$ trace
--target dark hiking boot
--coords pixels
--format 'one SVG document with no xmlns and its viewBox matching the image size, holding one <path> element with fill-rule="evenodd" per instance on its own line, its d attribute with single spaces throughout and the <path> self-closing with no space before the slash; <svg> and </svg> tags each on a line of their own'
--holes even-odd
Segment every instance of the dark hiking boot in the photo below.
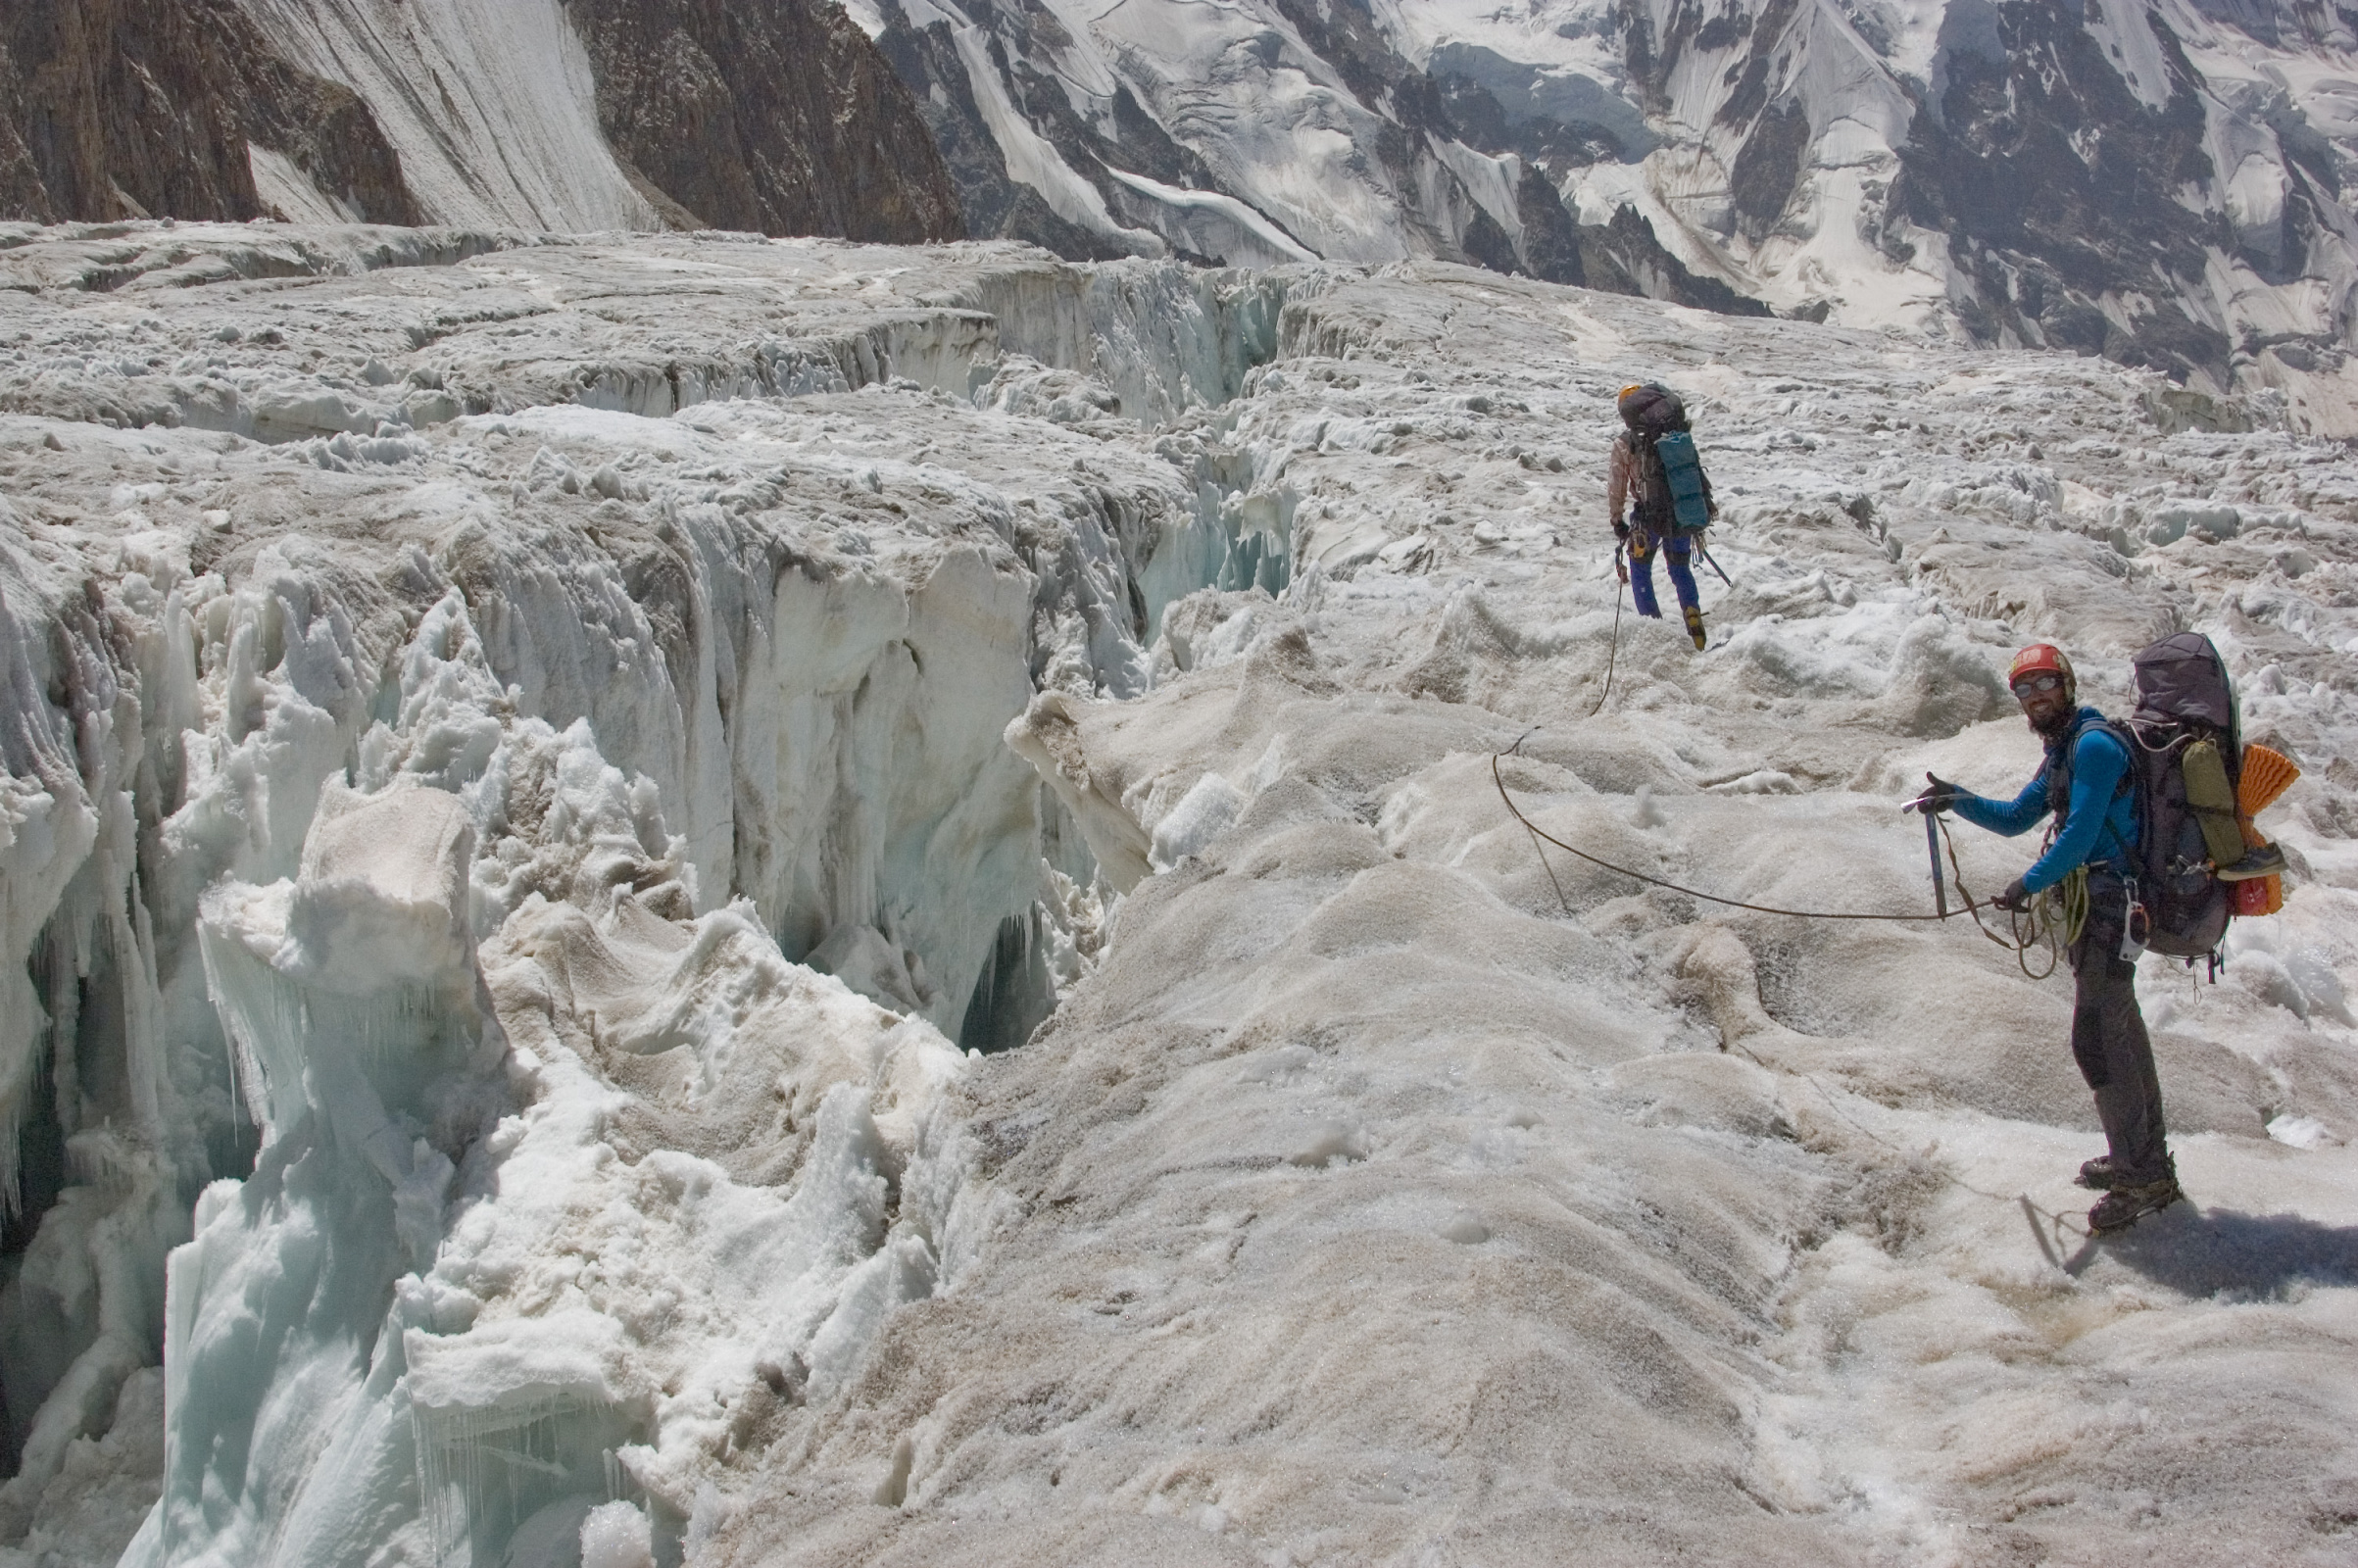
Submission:
<svg viewBox="0 0 2358 1568">
<path fill-rule="evenodd" d="M 2091 1234 L 2102 1234 L 2127 1228 L 2146 1214 L 2160 1211 L 2185 1197 L 2175 1177 L 2166 1177 L 2156 1182 L 2117 1187 L 2109 1192 L 2088 1211 L 2088 1220 Z"/>
<path fill-rule="evenodd" d="M 2079 1167 L 2076 1184 L 2084 1188 L 2101 1192 L 2108 1192 L 2122 1186 L 2120 1175 L 2109 1154 L 2088 1159 Z"/>
<path fill-rule="evenodd" d="M 1700 652 L 1706 645 L 1706 634 L 1699 607 L 1688 606 L 1684 612 L 1686 624 L 1695 649 Z"/>
</svg>

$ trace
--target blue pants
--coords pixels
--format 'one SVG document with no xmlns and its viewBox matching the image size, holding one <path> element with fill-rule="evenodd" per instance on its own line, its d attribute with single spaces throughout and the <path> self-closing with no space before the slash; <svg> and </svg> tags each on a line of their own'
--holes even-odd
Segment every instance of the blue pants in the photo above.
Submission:
<svg viewBox="0 0 2358 1568">
<path fill-rule="evenodd" d="M 1643 528 L 1633 528 L 1628 543 L 1632 596 L 1637 612 L 1644 616 L 1660 618 L 1652 576 L 1653 557 L 1658 553 L 1666 558 L 1667 572 L 1682 608 L 1696 608 L 1700 599 L 1691 567 L 1693 540 L 1685 534 L 1674 530 L 1668 539 L 1655 543 Z"/>
</svg>

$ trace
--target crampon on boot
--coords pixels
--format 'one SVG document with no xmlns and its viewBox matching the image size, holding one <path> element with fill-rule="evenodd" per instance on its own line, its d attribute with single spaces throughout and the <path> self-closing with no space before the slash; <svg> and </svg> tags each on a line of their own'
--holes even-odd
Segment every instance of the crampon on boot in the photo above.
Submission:
<svg viewBox="0 0 2358 1568">
<path fill-rule="evenodd" d="M 2128 1228 L 2146 1214 L 2160 1211 L 2186 1196 L 2173 1175 L 2154 1182 L 2114 1187 L 2087 1213 L 2090 1233 L 2103 1234 Z"/>
<path fill-rule="evenodd" d="M 1706 634 L 1699 607 L 1689 606 L 1684 609 L 1685 621 L 1695 649 L 1700 652 L 1706 645 Z"/>
</svg>

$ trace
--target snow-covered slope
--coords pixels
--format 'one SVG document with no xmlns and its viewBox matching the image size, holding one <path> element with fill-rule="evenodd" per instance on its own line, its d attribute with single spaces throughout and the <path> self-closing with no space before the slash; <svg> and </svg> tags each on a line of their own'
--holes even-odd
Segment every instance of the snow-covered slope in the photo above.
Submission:
<svg viewBox="0 0 2358 1568">
<path fill-rule="evenodd" d="M 2153 367 L 2203 386 L 2279 386 L 2310 428 L 2358 434 L 2352 350 L 2358 237 L 2341 188 L 2358 165 L 2352 111 L 2358 34 L 2342 12 L 2298 4 L 2086 6 L 2055 0 L 1849 5 L 1804 0 L 1720 7 L 1547 0 L 1503 8 L 1485 0 L 1250 0 L 1234 5 L 989 0 L 851 0 L 914 88 L 958 173 L 975 231 L 1018 233 L 1080 254 L 1177 250 L 1257 264 L 1303 249 L 1338 260 L 1439 257 L 1725 308 L 1733 296 L 1842 324 L 1902 327 L 1990 345 L 2049 345 Z"/>
<path fill-rule="evenodd" d="M 0 1064 L 20 1204 L 0 1266 L 0 1376 L 19 1471 L 0 1491 L 0 1552 L 81 1562 L 304 1564 L 705 1562 L 2019 1561 L 2332 1561 L 2347 1542 L 2358 1264 L 2357 855 L 2358 473 L 2337 447 L 2286 430 L 2276 394 L 2222 401 L 2100 360 L 1956 350 L 1811 323 L 1744 319 L 1424 263 L 1207 272 L 1161 261 L 1072 267 L 1009 244 L 913 250 L 707 238 L 557 241 L 487 231 L 139 226 L 10 233 L 1 295 Z M 2307 770 L 2266 819 L 2295 864 L 2286 911 L 2236 928 L 2218 987 L 2149 958 L 2143 979 L 2183 1170 L 2196 1200 L 2099 1248 L 2069 1228 L 2093 1121 L 2063 1044 L 2069 995 L 1953 921 L 1845 926 L 1718 909 L 1535 848 L 1498 802 L 1489 760 L 1544 829 L 1617 861 L 1755 904 L 1901 911 L 1925 906 L 1921 834 L 1891 807 L 1926 767 L 1996 790 L 2033 762 L 1996 674 L 2016 640 L 2058 635 L 2110 705 L 2136 646 L 2181 623 L 2217 636 L 2242 683 L 2246 726 Z M 1691 392 L 1723 505 L 1708 654 L 1617 610 L 1598 498 L 1612 388 L 1647 373 Z M 2021 848 L 1962 839 L 1971 886 L 2001 884 Z"/>
<path fill-rule="evenodd" d="M 627 181 L 599 131 L 594 81 L 587 53 L 559 0 L 513 0 L 491 7 L 460 0 L 403 0 L 398 6 L 352 0 L 240 0 L 266 36 L 306 71 L 351 87 L 368 104 L 402 160 L 403 173 L 428 221 L 560 229 L 648 229 L 660 226 L 655 210 Z"/>
</svg>

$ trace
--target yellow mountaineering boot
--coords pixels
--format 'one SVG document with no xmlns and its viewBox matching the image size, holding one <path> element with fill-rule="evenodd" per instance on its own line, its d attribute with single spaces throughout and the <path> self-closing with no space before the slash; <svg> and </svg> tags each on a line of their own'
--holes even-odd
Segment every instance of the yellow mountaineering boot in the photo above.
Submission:
<svg viewBox="0 0 2358 1568">
<path fill-rule="evenodd" d="M 1706 634 L 1699 608 L 1695 606 L 1687 606 L 1684 611 L 1685 621 L 1695 647 L 1698 652 L 1706 647 Z"/>
</svg>

